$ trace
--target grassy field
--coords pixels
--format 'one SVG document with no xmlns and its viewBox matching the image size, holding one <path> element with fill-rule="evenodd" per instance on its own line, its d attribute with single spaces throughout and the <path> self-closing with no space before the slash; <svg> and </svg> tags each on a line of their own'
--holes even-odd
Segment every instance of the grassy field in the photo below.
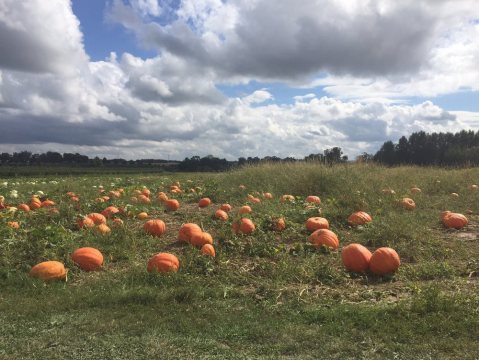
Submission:
<svg viewBox="0 0 479 360">
<path fill-rule="evenodd" d="M 29 202 L 32 194 L 40 190 L 57 203 L 58 216 L 43 208 L 29 213 L 0 211 L 0 359 L 132 359 L 136 358 L 187 359 L 211 358 L 226 359 L 264 358 L 345 359 L 479 359 L 479 191 L 470 190 L 470 184 L 479 184 L 479 169 L 450 169 L 407 167 L 389 168 L 367 165 L 324 166 L 302 163 L 248 167 L 222 174 L 136 174 L 23 177 L 0 179 L 0 194 L 12 205 Z M 382 246 L 391 246 L 400 254 L 402 263 L 398 273 L 382 277 L 344 271 L 341 259 L 341 248 L 350 243 L 360 243 L 372 250 Z M 78 215 L 99 212 L 111 204 L 126 208 L 129 213 L 121 216 L 126 224 L 105 237 L 92 230 L 79 230 L 75 223 Z M 317 250 L 308 243 L 305 220 L 320 213 L 329 220 L 330 228 L 340 239 L 339 251 Z M 191 245 L 177 242 L 178 228 L 185 222 L 195 222 L 214 236 L 217 258 L 204 257 Z M 130 200 L 134 190 L 147 186 L 153 193 L 168 191 L 174 181 L 180 181 L 184 193 L 175 195 L 182 205 L 177 212 L 166 212 L 160 202 L 152 201 L 152 205 L 137 205 Z M 248 203 L 247 194 L 271 192 L 275 198 L 251 205 L 253 211 L 249 216 L 256 224 L 254 235 L 233 235 L 231 228 L 232 219 L 238 218 L 237 208 Z M 69 268 L 68 281 L 44 283 L 27 275 L 32 265 L 45 260 L 60 260 Z M 94 246 L 106 256 L 102 271 L 84 273 L 71 261 L 70 254 L 81 246 Z M 147 260 L 156 252 L 169 252 L 178 256 L 181 266 L 175 274 L 151 274 L 146 271 Z M 159 238 L 144 235 L 141 221 L 134 216 L 142 211 L 165 221 L 168 231 Z M 442 210 L 469 213 L 469 225 L 461 230 L 446 230 L 438 218 Z M 355 210 L 365 210 L 374 218 L 371 224 L 356 228 L 348 226 L 347 218 Z M 123 187 L 126 195 L 113 201 L 97 203 L 100 184 L 107 191 Z M 225 222 L 212 218 L 215 211 L 225 201 L 234 206 L 229 220 Z M 403 197 L 412 197 L 418 207 L 412 211 L 403 210 L 396 202 Z M 281 232 L 271 231 L 272 219 L 280 216 L 286 219 L 286 229 Z M 304 200 L 307 195 L 319 195 L 322 203 L 308 208 Z M 214 204 L 204 209 L 197 208 L 198 199 L 209 196 Z M 80 196 L 78 208 L 65 194 L 72 190 Z M 293 194 L 296 200 L 285 204 L 278 199 L 284 194 Z M 14 220 L 20 223 L 20 229 L 9 228 L 6 223 Z M 391 187 L 397 194 L 387 196 L 380 191 Z M 415 185 L 422 189 L 421 193 L 411 195 L 410 188 Z M 18 190 L 18 198 L 8 198 L 12 190 Z"/>
</svg>

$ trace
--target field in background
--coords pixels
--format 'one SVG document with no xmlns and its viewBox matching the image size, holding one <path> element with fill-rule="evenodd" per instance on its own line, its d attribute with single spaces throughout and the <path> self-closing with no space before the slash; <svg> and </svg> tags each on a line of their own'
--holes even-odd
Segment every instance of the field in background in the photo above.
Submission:
<svg viewBox="0 0 479 360">
<path fill-rule="evenodd" d="M 128 174 L 0 178 L 0 192 L 11 204 L 28 203 L 32 193 L 41 190 L 57 203 L 60 216 L 41 210 L 29 214 L 0 212 L 0 359 L 76 358 L 80 359 L 183 358 L 292 358 L 375 359 L 448 358 L 473 359 L 479 357 L 479 191 L 471 191 L 470 184 L 479 184 L 479 169 L 449 169 L 410 167 L 387 168 L 367 165 L 340 165 L 331 167 L 300 163 L 253 166 L 221 174 Z M 317 250 L 308 245 L 305 220 L 318 214 L 320 210 L 340 239 L 340 248 L 349 243 L 360 243 L 372 250 L 384 245 L 396 248 L 403 263 L 395 276 L 382 277 L 347 273 L 342 267 L 340 251 Z M 124 188 L 126 195 L 114 201 L 114 205 L 127 207 L 132 216 L 124 216 L 125 226 L 105 236 L 75 227 L 77 215 L 102 211 L 109 203 L 97 203 L 99 184 L 106 190 Z M 215 259 L 203 257 L 196 248 L 176 242 L 179 226 L 186 222 L 196 222 L 213 235 L 217 254 Z M 153 193 L 168 190 L 173 181 L 179 181 L 185 192 L 176 196 L 182 205 L 177 212 L 167 213 L 158 201 L 148 205 L 132 204 L 129 199 L 134 190 L 147 186 Z M 252 236 L 234 236 L 231 230 L 231 222 L 240 206 L 247 203 L 247 194 L 271 192 L 275 198 L 251 205 L 257 229 Z M 31 266 L 46 259 L 63 261 L 69 269 L 68 281 L 45 284 L 27 276 Z M 101 250 L 105 257 L 104 270 L 93 273 L 82 272 L 71 261 L 70 254 L 80 246 L 92 246 Z M 146 263 L 153 254 L 164 251 L 174 253 L 180 260 L 180 272 L 170 275 L 147 274 Z M 142 211 L 165 221 L 168 230 L 160 239 L 146 236 L 134 215 Z M 469 226 L 462 230 L 445 230 L 438 218 L 443 209 L 464 213 L 471 210 Z M 374 218 L 372 224 L 352 229 L 347 223 L 348 215 L 359 209 L 366 211 Z M 234 206 L 229 222 L 214 220 L 212 214 L 225 201 Z M 287 229 L 280 233 L 271 231 L 272 217 L 285 216 Z M 407 211 L 397 206 L 397 199 L 408 196 L 418 204 L 414 211 Z M 318 195 L 323 202 L 317 207 L 307 208 L 304 200 L 307 195 Z M 215 203 L 205 209 L 198 209 L 197 201 L 206 195 Z M 72 190 L 80 196 L 80 210 L 64 194 Z M 296 195 L 293 203 L 281 203 L 278 198 L 284 194 Z M 5 225 L 12 220 L 20 221 L 20 229 L 14 230 Z M 382 188 L 393 188 L 397 195 L 382 195 Z M 410 194 L 413 184 L 423 189 L 421 194 Z M 8 193 L 15 188 L 19 199 L 8 199 Z M 459 193 L 459 198 L 450 197 L 451 192 Z"/>
</svg>

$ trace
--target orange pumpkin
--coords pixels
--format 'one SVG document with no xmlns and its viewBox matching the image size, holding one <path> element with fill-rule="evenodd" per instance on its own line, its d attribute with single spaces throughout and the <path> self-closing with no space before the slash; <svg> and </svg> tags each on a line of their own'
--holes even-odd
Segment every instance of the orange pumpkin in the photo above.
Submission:
<svg viewBox="0 0 479 360">
<path fill-rule="evenodd" d="M 339 246 L 339 239 L 335 233 L 328 229 L 318 229 L 311 234 L 308 239 L 310 243 L 311 243 L 317 248 L 324 246 L 336 250 Z"/>
<path fill-rule="evenodd" d="M 90 218 L 88 217 L 86 217 L 82 219 L 78 219 L 77 222 L 79 228 L 85 228 L 83 227 L 90 228 L 91 228 L 95 226 L 95 225 L 94 221 Z"/>
<path fill-rule="evenodd" d="M 147 266 L 147 272 L 160 272 L 162 273 L 167 272 L 177 272 L 179 268 L 180 264 L 178 259 L 175 255 L 168 253 L 158 253 L 149 259 Z"/>
<path fill-rule="evenodd" d="M 110 218 L 111 216 L 116 214 L 120 212 L 118 208 L 114 206 L 110 206 L 106 208 L 100 213 L 107 218 Z"/>
<path fill-rule="evenodd" d="M 348 218 L 348 223 L 351 225 L 355 226 L 359 225 L 363 225 L 372 221 L 372 220 L 371 216 L 367 213 L 363 211 L 358 211 L 351 214 Z"/>
<path fill-rule="evenodd" d="M 151 193 L 149 189 L 148 188 L 144 188 L 141 190 L 141 194 L 147 197 L 149 197 Z"/>
<path fill-rule="evenodd" d="M 320 198 L 317 196 L 316 196 L 311 195 L 306 197 L 305 201 L 309 203 L 320 204 L 321 202 Z"/>
<path fill-rule="evenodd" d="M 151 202 L 150 198 L 142 194 L 137 196 L 138 201 L 142 203 L 143 204 L 150 204 Z"/>
<path fill-rule="evenodd" d="M 16 209 L 21 210 L 25 212 L 29 212 L 30 211 L 30 207 L 26 204 L 21 204 L 16 207 L 18 208 Z"/>
<path fill-rule="evenodd" d="M 321 229 L 329 229 L 329 224 L 328 220 L 322 217 L 310 217 L 306 222 L 306 227 L 308 231 L 313 232 L 316 230 Z"/>
<path fill-rule="evenodd" d="M 8 221 L 7 224 L 7 226 L 13 229 L 19 229 L 20 226 L 18 222 L 16 221 Z"/>
<path fill-rule="evenodd" d="M 63 263 L 56 261 L 46 261 L 38 264 L 32 267 L 30 271 L 30 276 L 41 279 L 45 281 L 56 280 L 62 280 L 66 278 L 67 272 L 65 268 Z"/>
<path fill-rule="evenodd" d="M 103 224 L 99 224 L 96 229 L 97 229 L 98 232 L 103 235 L 107 235 L 111 233 L 111 230 L 108 225 L 101 223 Z"/>
<path fill-rule="evenodd" d="M 73 262 L 77 264 L 82 270 L 87 271 L 93 271 L 101 268 L 104 259 L 102 253 L 97 249 L 90 247 L 84 247 L 78 249 L 73 252 L 72 257 Z"/>
<path fill-rule="evenodd" d="M 392 189 L 383 189 L 382 192 L 383 194 L 394 195 L 395 193 L 396 192 Z"/>
<path fill-rule="evenodd" d="M 286 224 L 284 218 L 282 217 L 278 218 L 273 220 L 273 227 L 275 231 L 281 231 L 285 229 L 286 228 Z"/>
<path fill-rule="evenodd" d="M 149 220 L 144 224 L 143 228 L 146 233 L 150 235 L 159 237 L 160 236 L 166 231 L 166 226 L 164 222 L 162 220 L 158 219 L 151 219 L 153 220 Z"/>
<path fill-rule="evenodd" d="M 241 218 L 241 219 L 235 222 L 233 222 L 232 227 L 233 232 L 236 234 L 240 232 L 244 234 L 250 234 L 255 231 L 255 225 L 250 219 L 246 218 Z"/>
<path fill-rule="evenodd" d="M 400 202 L 401 207 L 402 207 L 407 210 L 412 210 L 416 208 L 416 205 L 414 201 L 410 198 L 403 198 Z"/>
<path fill-rule="evenodd" d="M 114 226 L 118 227 L 123 225 L 124 225 L 124 224 L 123 220 L 119 218 L 116 218 L 112 220 L 113 227 Z"/>
<path fill-rule="evenodd" d="M 443 212 L 442 219 L 443 223 L 447 228 L 451 228 L 460 229 L 464 227 L 468 224 L 468 220 L 466 216 L 462 214 L 458 213 L 447 212 L 444 214 Z"/>
<path fill-rule="evenodd" d="M 265 193 L 263 193 L 263 197 L 266 199 L 272 199 L 273 197 L 273 195 L 271 193 L 267 192 Z"/>
<path fill-rule="evenodd" d="M 41 207 L 41 202 L 39 198 L 37 197 L 32 197 L 30 205 L 31 210 L 32 209 L 37 209 Z"/>
<path fill-rule="evenodd" d="M 200 208 L 204 208 L 210 205 L 211 204 L 211 200 L 208 198 L 203 198 L 199 201 L 198 205 Z"/>
<path fill-rule="evenodd" d="M 216 255 L 214 246 L 210 244 L 206 244 L 201 247 L 201 252 L 202 254 L 210 256 L 215 257 L 215 254 Z"/>
<path fill-rule="evenodd" d="M 213 244 L 213 239 L 210 233 L 204 232 L 198 233 L 200 232 L 196 232 L 192 234 L 190 243 L 193 245 L 201 248 L 203 245 L 208 244 Z"/>
<path fill-rule="evenodd" d="M 215 213 L 214 217 L 220 220 L 225 221 L 228 219 L 228 213 L 220 209 L 218 209 Z"/>
<path fill-rule="evenodd" d="M 180 205 L 180 203 L 175 199 L 169 199 L 165 201 L 164 200 L 164 204 L 167 210 L 170 211 L 175 211 L 179 209 Z"/>
<path fill-rule="evenodd" d="M 370 271 L 377 275 L 383 275 L 393 273 L 398 270 L 400 264 L 400 260 L 399 256 L 395 250 L 391 248 L 387 247 L 382 247 L 373 252 L 370 261 Z"/>
<path fill-rule="evenodd" d="M 222 204 L 220 208 L 222 210 L 226 212 L 227 212 L 231 211 L 232 207 L 230 204 L 224 203 L 226 204 Z"/>
<path fill-rule="evenodd" d="M 202 232 L 202 230 L 197 224 L 191 223 L 186 223 L 181 226 L 179 230 L 178 239 L 179 241 L 190 242 L 193 234 Z"/>
<path fill-rule="evenodd" d="M 247 205 L 245 205 L 240 208 L 238 212 L 240 213 L 238 214 L 244 214 L 251 213 L 252 211 L 251 207 Z"/>
<path fill-rule="evenodd" d="M 168 196 L 163 192 L 159 192 L 161 193 L 158 193 L 157 198 L 157 200 L 163 202 L 167 200 L 168 200 Z"/>
<path fill-rule="evenodd" d="M 348 271 L 357 272 L 364 272 L 368 270 L 370 261 L 372 254 L 367 248 L 360 244 L 353 243 L 348 245 L 343 248 L 341 253 L 343 264 Z"/>
<path fill-rule="evenodd" d="M 293 201 L 295 200 L 294 196 L 287 194 L 286 195 L 282 195 L 280 199 L 281 202 L 286 202 Z"/>
<path fill-rule="evenodd" d="M 102 224 L 106 224 L 107 220 L 106 220 L 105 216 L 99 213 L 91 213 L 86 216 L 91 219 L 94 223 L 96 225 Z"/>
<path fill-rule="evenodd" d="M 41 203 L 41 207 L 50 207 L 55 206 L 55 202 L 54 202 L 51 200 L 46 200 Z"/>
<path fill-rule="evenodd" d="M 149 217 L 148 213 L 144 212 L 140 212 L 137 216 L 138 219 L 141 220 L 145 220 Z"/>
</svg>

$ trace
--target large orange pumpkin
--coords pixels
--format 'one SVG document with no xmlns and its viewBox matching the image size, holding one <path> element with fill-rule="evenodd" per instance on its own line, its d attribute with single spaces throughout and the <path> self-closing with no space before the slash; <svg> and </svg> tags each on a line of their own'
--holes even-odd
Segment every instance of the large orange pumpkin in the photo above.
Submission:
<svg viewBox="0 0 479 360">
<path fill-rule="evenodd" d="M 179 201 L 175 199 L 167 199 L 169 200 L 165 200 L 164 203 L 165 206 L 168 211 L 175 211 L 179 209 L 180 205 Z"/>
<path fill-rule="evenodd" d="M 143 227 L 145 232 L 150 235 L 157 236 L 161 236 L 166 230 L 166 226 L 164 222 L 162 220 L 158 219 L 151 219 L 153 220 L 148 220 L 144 225 Z"/>
<path fill-rule="evenodd" d="M 41 279 L 45 281 L 56 280 L 62 280 L 66 278 L 67 271 L 65 268 L 63 263 L 56 261 L 46 261 L 38 264 L 33 267 L 30 271 L 30 276 Z"/>
<path fill-rule="evenodd" d="M 107 235 L 111 233 L 111 231 L 110 227 L 106 224 L 99 224 L 96 229 L 99 233 L 103 235 Z"/>
<path fill-rule="evenodd" d="M 325 246 L 334 250 L 338 248 L 339 244 L 339 239 L 335 233 L 328 229 L 318 229 L 311 234 L 308 239 L 310 243 L 311 243 L 317 248 L 321 248 L 319 247 Z"/>
<path fill-rule="evenodd" d="M 306 227 L 308 231 L 313 232 L 316 230 L 321 229 L 329 229 L 329 224 L 328 220 L 322 217 L 310 217 L 306 222 Z"/>
<path fill-rule="evenodd" d="M 96 225 L 102 224 L 106 224 L 107 220 L 106 220 L 105 216 L 99 213 L 91 213 L 86 216 L 91 219 L 94 223 Z"/>
<path fill-rule="evenodd" d="M 372 221 L 372 220 L 371 216 L 367 213 L 363 211 L 358 211 L 351 214 L 348 218 L 348 223 L 351 225 L 363 225 Z"/>
<path fill-rule="evenodd" d="M 77 264 L 82 270 L 87 271 L 93 271 L 101 268 L 104 259 L 102 253 L 97 249 L 90 247 L 84 247 L 78 249 L 73 252 L 72 257 L 73 262 Z"/>
<path fill-rule="evenodd" d="M 46 200 L 41 203 L 41 207 L 50 207 L 55 206 L 55 202 L 54 202 L 51 200 Z"/>
<path fill-rule="evenodd" d="M 78 227 L 81 228 L 93 228 L 95 225 L 94 221 L 90 218 L 88 217 L 86 217 L 82 219 L 81 218 L 77 220 Z"/>
<path fill-rule="evenodd" d="M 241 218 L 241 219 L 235 222 L 233 222 L 232 227 L 233 232 L 236 234 L 240 232 L 244 234 L 251 234 L 254 230 L 255 232 L 255 224 L 249 219 L 245 218 Z"/>
<path fill-rule="evenodd" d="M 200 208 L 204 208 L 210 205 L 211 204 L 211 200 L 208 198 L 203 198 L 199 201 L 198 205 Z"/>
<path fill-rule="evenodd" d="M 210 233 L 204 232 L 198 233 L 200 232 L 196 232 L 192 234 L 190 242 L 193 246 L 201 247 L 206 244 L 213 244 L 213 239 Z"/>
<path fill-rule="evenodd" d="M 150 204 L 151 202 L 150 198 L 142 194 L 137 196 L 138 201 L 142 203 L 143 204 Z"/>
<path fill-rule="evenodd" d="M 370 271 L 377 275 L 383 275 L 393 273 L 398 270 L 400 264 L 400 260 L 399 256 L 395 250 L 391 248 L 387 247 L 382 247 L 373 252 L 370 261 Z"/>
<path fill-rule="evenodd" d="M 175 255 L 168 253 L 158 253 L 149 259 L 147 266 L 147 272 L 177 272 L 179 268 L 180 264 L 178 259 Z"/>
<path fill-rule="evenodd" d="M 447 213 L 442 216 L 442 220 L 444 224 L 447 228 L 451 228 L 460 229 L 464 227 L 468 224 L 468 220 L 466 216 L 462 214 L 458 213 L 447 212 Z"/>
<path fill-rule="evenodd" d="M 168 195 L 163 192 L 159 192 L 157 196 L 157 200 L 163 202 L 167 200 L 168 200 Z"/>
<path fill-rule="evenodd" d="M 190 242 L 193 234 L 202 232 L 202 230 L 197 224 L 191 223 L 186 223 L 181 226 L 179 230 L 178 239 L 179 241 Z"/>
<path fill-rule="evenodd" d="M 348 271 L 357 272 L 364 272 L 368 270 L 370 261 L 372 254 L 367 248 L 360 244 L 353 243 L 348 245 L 343 248 L 341 254 L 343 263 L 345 267 Z"/>
</svg>

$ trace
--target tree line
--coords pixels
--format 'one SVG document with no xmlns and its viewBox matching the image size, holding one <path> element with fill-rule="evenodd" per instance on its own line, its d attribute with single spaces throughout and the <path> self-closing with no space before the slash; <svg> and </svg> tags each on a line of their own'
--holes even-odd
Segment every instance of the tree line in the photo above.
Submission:
<svg viewBox="0 0 479 360">
<path fill-rule="evenodd" d="M 475 166 L 479 165 L 479 132 L 462 130 L 456 133 L 435 133 L 429 134 L 422 131 L 413 133 L 407 139 L 405 136 L 401 137 L 397 143 L 390 141 L 385 142 L 373 157 L 368 157 L 369 160 L 389 165 L 399 165 L 403 164 L 426 165 L 455 166 Z M 363 154 L 366 158 L 368 154 Z"/>
<path fill-rule="evenodd" d="M 188 157 L 181 161 L 158 159 L 150 159 L 126 160 L 121 158 L 113 159 L 101 158 L 97 157 L 91 158 L 87 156 L 76 153 L 67 153 L 49 152 L 38 154 L 34 154 L 27 151 L 0 154 L 0 166 L 42 166 L 40 165 L 87 167 L 119 167 L 130 168 L 128 167 L 156 168 L 160 170 L 197 172 L 198 171 L 224 171 L 233 167 L 264 162 L 282 162 L 307 161 L 317 161 L 327 164 L 331 164 L 347 162 L 348 158 L 338 146 L 333 148 L 324 150 L 323 153 L 311 154 L 302 159 L 298 159 L 291 157 L 281 158 L 274 156 L 267 156 L 262 158 L 256 157 L 241 157 L 235 161 L 231 161 L 210 155 L 203 157 L 198 156 Z"/>
</svg>

